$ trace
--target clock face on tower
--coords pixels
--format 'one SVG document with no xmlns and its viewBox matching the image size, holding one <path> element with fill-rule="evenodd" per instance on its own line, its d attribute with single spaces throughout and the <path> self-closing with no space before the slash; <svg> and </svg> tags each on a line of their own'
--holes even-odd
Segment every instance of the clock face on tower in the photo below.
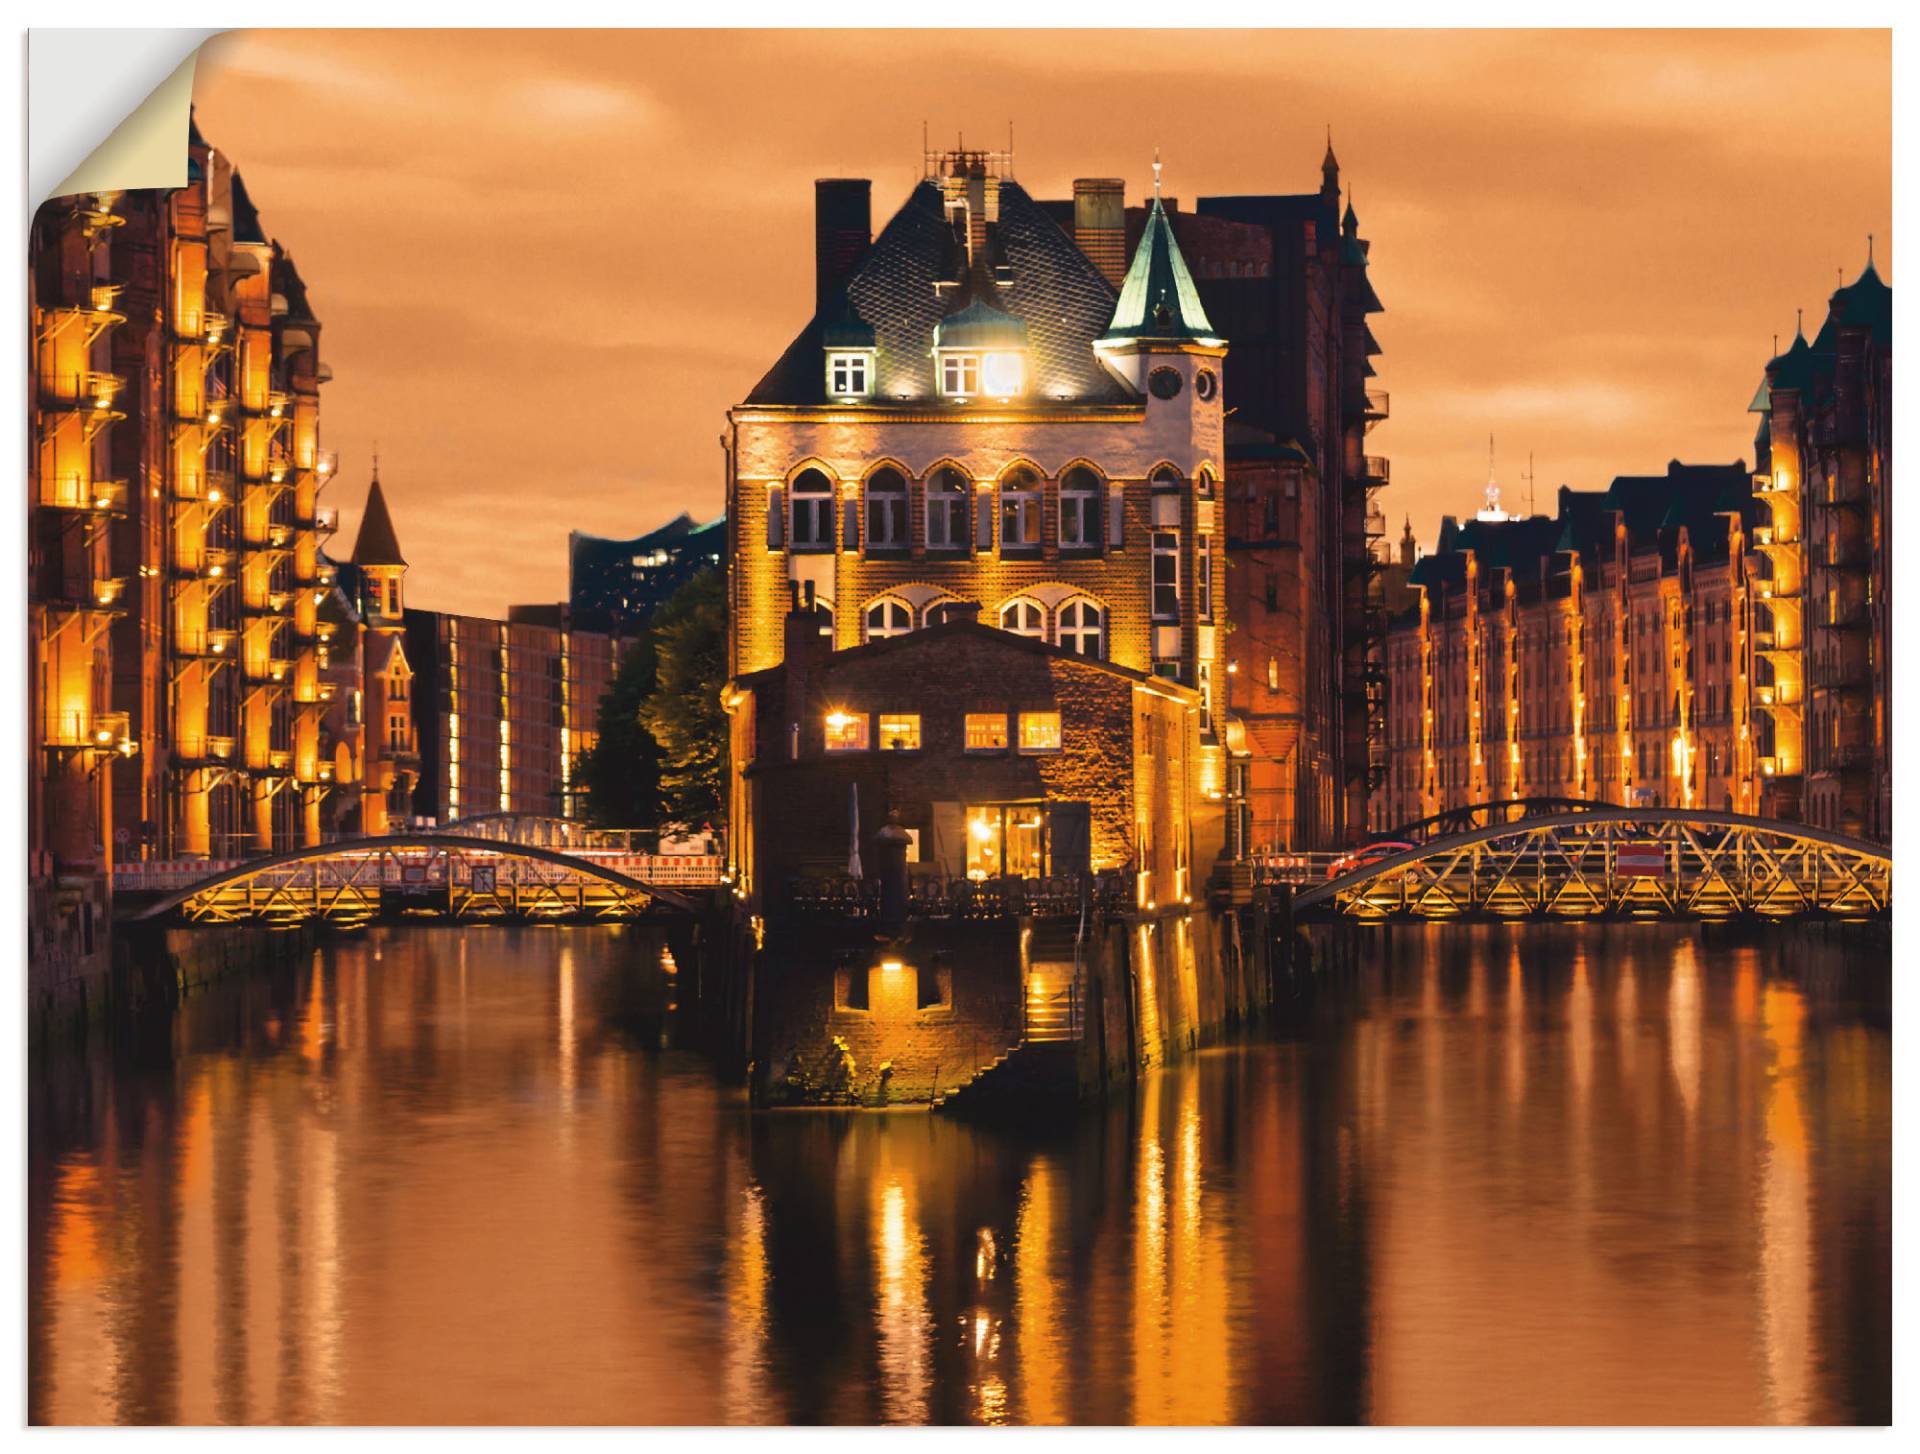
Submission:
<svg viewBox="0 0 1920 1454">
<path fill-rule="evenodd" d="M 1163 367 L 1154 369 L 1149 375 L 1148 386 L 1151 393 L 1156 397 L 1163 400 L 1171 400 L 1179 394 L 1183 386 L 1183 380 L 1179 372 L 1172 368 Z"/>
<path fill-rule="evenodd" d="M 1217 376 L 1210 370 L 1202 369 L 1195 377 L 1194 385 L 1197 396 L 1204 401 L 1211 401 L 1217 391 Z"/>
</svg>

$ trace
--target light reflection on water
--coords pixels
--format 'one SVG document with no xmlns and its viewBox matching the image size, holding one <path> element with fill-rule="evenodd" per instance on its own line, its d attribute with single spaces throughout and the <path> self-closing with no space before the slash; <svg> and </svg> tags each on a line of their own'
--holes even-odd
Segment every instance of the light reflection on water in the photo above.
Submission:
<svg viewBox="0 0 1920 1454">
<path fill-rule="evenodd" d="M 750 1115 L 697 1057 L 660 1048 L 668 993 L 658 946 L 636 930 L 408 930 L 335 943 L 288 972 L 224 986 L 190 1004 L 163 1042 L 50 1062 L 33 1081 L 30 1181 L 30 1402 L 36 1422 L 1783 1422 L 1884 1421 L 1889 1410 L 1890 1046 L 1882 953 L 1808 938 L 1779 950 L 1644 929 L 1394 932 L 1324 993 L 1311 1026 L 1202 1053 L 1063 1137 L 1011 1137 L 916 1113 Z"/>
</svg>

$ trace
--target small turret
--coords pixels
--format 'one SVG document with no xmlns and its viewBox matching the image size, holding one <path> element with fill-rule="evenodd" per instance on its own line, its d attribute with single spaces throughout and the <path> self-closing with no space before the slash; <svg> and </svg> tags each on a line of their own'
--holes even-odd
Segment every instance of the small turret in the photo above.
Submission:
<svg viewBox="0 0 1920 1454">
<path fill-rule="evenodd" d="M 362 610 L 369 627 L 394 631 L 402 628 L 404 613 L 403 580 L 407 567 L 382 490 L 376 457 L 367 502 L 350 559 L 364 580 Z"/>
</svg>

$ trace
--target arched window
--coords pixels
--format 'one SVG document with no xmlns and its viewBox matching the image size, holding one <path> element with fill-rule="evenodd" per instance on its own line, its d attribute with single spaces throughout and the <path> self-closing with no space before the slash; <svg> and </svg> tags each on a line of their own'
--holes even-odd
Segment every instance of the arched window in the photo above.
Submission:
<svg viewBox="0 0 1920 1454">
<path fill-rule="evenodd" d="M 1196 479 L 1197 493 L 1202 497 L 1211 497 L 1214 493 L 1214 477 L 1210 467 L 1203 466 L 1198 473 Z"/>
<path fill-rule="evenodd" d="M 1185 480 L 1178 470 L 1169 465 L 1163 465 L 1156 468 L 1150 476 L 1151 487 L 1154 491 L 1177 490 L 1183 486 Z"/>
<path fill-rule="evenodd" d="M 1101 479 L 1086 466 L 1076 466 L 1065 472 L 1060 481 L 1060 546 L 1072 550 L 1097 548 L 1101 538 Z"/>
<path fill-rule="evenodd" d="M 869 605 L 865 613 L 864 622 L 866 639 L 872 641 L 907 634 L 913 630 L 913 614 L 911 608 L 901 601 L 891 598 L 883 598 Z"/>
<path fill-rule="evenodd" d="M 1105 613 L 1099 605 L 1089 599 L 1082 598 L 1069 601 L 1058 614 L 1057 643 L 1064 649 L 1094 658 L 1103 658 L 1105 642 Z"/>
<path fill-rule="evenodd" d="M 968 549 L 970 537 L 970 480 L 954 466 L 941 466 L 928 478 L 926 488 L 926 545 L 929 550 L 961 552 Z"/>
<path fill-rule="evenodd" d="M 869 549 L 898 550 L 907 547 L 907 491 L 905 479 L 898 471 L 884 467 L 871 475 L 867 482 L 867 545 Z"/>
<path fill-rule="evenodd" d="M 1000 625 L 1001 629 L 1015 634 L 1044 640 L 1046 635 L 1044 610 L 1039 603 L 1027 598 L 1017 598 L 1003 607 L 1000 614 Z"/>
<path fill-rule="evenodd" d="M 1016 466 L 1003 476 L 1001 482 L 1001 525 L 1000 540 L 1003 548 L 1039 547 L 1041 543 L 1041 481 L 1036 472 L 1024 466 Z"/>
<path fill-rule="evenodd" d="M 790 534 L 793 549 L 797 551 L 827 551 L 833 549 L 833 486 L 827 476 L 819 470 L 810 468 L 802 472 L 792 483 L 792 528 Z"/>
</svg>

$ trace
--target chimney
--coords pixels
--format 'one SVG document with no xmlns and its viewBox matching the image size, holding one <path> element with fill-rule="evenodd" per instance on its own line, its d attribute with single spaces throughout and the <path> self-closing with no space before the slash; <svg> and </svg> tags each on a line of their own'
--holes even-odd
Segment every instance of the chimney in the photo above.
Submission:
<svg viewBox="0 0 1920 1454">
<path fill-rule="evenodd" d="M 1127 266 L 1123 178 L 1081 178 L 1074 181 L 1074 241 L 1114 287 L 1118 288 L 1124 280 Z"/>
<path fill-rule="evenodd" d="M 822 179 L 816 181 L 816 309 L 820 308 L 853 275 L 865 258 L 871 245 L 871 182 L 866 179 Z"/>
</svg>

